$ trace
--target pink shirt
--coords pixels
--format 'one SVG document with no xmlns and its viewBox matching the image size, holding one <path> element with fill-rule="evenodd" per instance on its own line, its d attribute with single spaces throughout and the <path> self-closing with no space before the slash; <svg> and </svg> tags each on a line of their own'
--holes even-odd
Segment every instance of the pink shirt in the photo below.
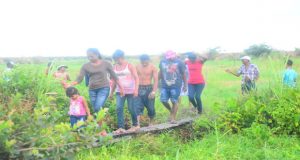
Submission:
<svg viewBox="0 0 300 160">
<path fill-rule="evenodd" d="M 122 70 L 117 70 L 115 65 L 114 70 L 124 90 L 124 94 L 133 94 L 135 90 L 135 81 L 133 75 L 129 69 L 129 64 L 127 64 L 125 68 Z M 118 85 L 116 91 L 116 92 L 120 92 Z"/>
<path fill-rule="evenodd" d="M 70 100 L 69 115 L 78 116 L 85 116 L 86 114 L 86 110 L 84 106 L 83 99 L 83 98 L 84 97 L 80 96 L 75 100 L 72 99 Z"/>
<path fill-rule="evenodd" d="M 202 67 L 203 65 L 201 61 L 195 61 L 194 63 L 188 60 L 187 62 L 186 60 L 186 63 L 189 75 L 188 83 L 191 84 L 204 84 L 205 82 L 204 78 L 202 74 Z"/>
</svg>

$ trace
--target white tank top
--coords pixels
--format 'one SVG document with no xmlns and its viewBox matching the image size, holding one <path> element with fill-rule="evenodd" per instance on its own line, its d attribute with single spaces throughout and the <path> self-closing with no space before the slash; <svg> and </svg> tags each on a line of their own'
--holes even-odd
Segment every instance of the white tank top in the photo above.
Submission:
<svg viewBox="0 0 300 160">
<path fill-rule="evenodd" d="M 133 76 L 128 67 L 128 63 L 125 68 L 122 70 L 117 70 L 115 65 L 114 67 L 114 70 L 116 74 L 118 77 L 119 81 L 121 84 L 124 90 L 124 94 L 133 94 L 135 89 L 135 81 Z M 116 91 L 116 92 L 120 92 L 118 85 Z"/>
</svg>

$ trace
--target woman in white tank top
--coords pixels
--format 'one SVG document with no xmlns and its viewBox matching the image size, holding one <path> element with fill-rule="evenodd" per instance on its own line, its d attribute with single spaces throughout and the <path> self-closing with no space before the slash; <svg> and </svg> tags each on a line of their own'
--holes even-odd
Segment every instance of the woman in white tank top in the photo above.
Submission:
<svg viewBox="0 0 300 160">
<path fill-rule="evenodd" d="M 124 52 L 120 50 L 116 50 L 113 55 L 113 58 L 116 63 L 114 67 L 114 71 L 116 74 L 123 88 L 124 94 L 125 95 L 121 95 L 117 86 L 116 95 L 117 114 L 118 128 L 120 128 L 114 132 L 118 134 L 125 132 L 133 132 L 139 129 L 140 128 L 137 119 L 136 107 L 139 107 L 133 104 L 135 104 L 135 100 L 138 95 L 138 87 L 139 81 L 137 73 L 135 67 L 128 63 L 124 58 Z M 132 126 L 129 130 L 125 131 L 124 116 L 124 104 L 127 99 L 127 103 L 128 109 L 131 115 L 132 122 Z M 112 88 L 111 97 L 115 89 L 117 85 L 113 84 Z"/>
</svg>

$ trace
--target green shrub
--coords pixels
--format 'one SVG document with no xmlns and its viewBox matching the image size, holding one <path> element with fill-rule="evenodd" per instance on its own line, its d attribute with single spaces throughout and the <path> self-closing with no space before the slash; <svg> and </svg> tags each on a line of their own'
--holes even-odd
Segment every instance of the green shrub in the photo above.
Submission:
<svg viewBox="0 0 300 160">
<path fill-rule="evenodd" d="M 76 152 L 84 148 L 92 147 L 92 145 L 97 139 L 104 140 L 101 138 L 95 135 L 106 128 L 106 123 L 99 127 L 97 122 L 105 118 L 105 111 L 103 110 L 99 112 L 96 119 L 87 122 L 85 128 L 71 128 L 69 123 L 68 110 L 69 99 L 65 96 L 65 92 L 61 85 L 51 77 L 45 76 L 42 70 L 30 65 L 20 68 L 14 68 L 9 75 L 8 79 L 0 79 L 0 106 L 1 110 L 0 125 L 0 157 L 14 158 L 19 159 L 39 159 L 47 157 L 54 159 L 58 159 L 63 157 L 68 158 L 72 158 Z M 56 95 L 46 95 L 50 92 L 56 92 Z"/>
<path fill-rule="evenodd" d="M 299 125 L 300 121 L 300 93 L 298 89 L 293 89 L 285 88 L 280 94 L 276 93 L 275 94 L 275 90 L 271 89 L 261 95 L 257 94 L 250 95 L 241 99 L 242 100 L 237 100 L 237 103 L 230 103 L 228 109 L 223 112 L 218 120 L 220 126 L 224 131 L 229 129 L 233 132 L 238 132 L 245 128 L 249 128 L 255 123 L 265 125 L 269 127 L 274 134 L 300 134 L 300 129 Z"/>
</svg>

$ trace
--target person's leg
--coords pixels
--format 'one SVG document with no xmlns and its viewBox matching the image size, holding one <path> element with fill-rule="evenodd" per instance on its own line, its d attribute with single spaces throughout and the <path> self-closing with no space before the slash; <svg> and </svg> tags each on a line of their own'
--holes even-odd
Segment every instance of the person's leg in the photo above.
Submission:
<svg viewBox="0 0 300 160">
<path fill-rule="evenodd" d="M 199 114 L 203 113 L 202 112 L 202 103 L 201 98 L 202 92 L 205 86 L 205 84 L 198 84 L 196 85 L 195 86 L 195 92 L 196 90 L 195 98 L 197 102 L 197 109 Z"/>
<path fill-rule="evenodd" d="M 77 120 L 75 116 L 70 115 L 70 121 L 71 127 L 75 126 L 73 125 L 77 123 Z"/>
<path fill-rule="evenodd" d="M 77 121 L 84 121 L 82 122 L 86 121 L 86 116 L 78 116 L 77 119 Z"/>
<path fill-rule="evenodd" d="M 247 85 L 245 83 L 241 85 L 242 94 L 244 95 L 248 93 Z"/>
<path fill-rule="evenodd" d="M 134 94 L 130 94 L 126 95 L 127 97 L 127 101 L 128 109 L 131 115 L 132 123 L 133 126 L 138 126 L 137 116 L 136 111 L 137 110 L 135 106 L 134 106 L 136 99 L 137 98 L 132 95 Z"/>
<path fill-rule="evenodd" d="M 124 121 L 124 108 L 125 96 L 121 97 L 119 93 L 117 93 L 116 96 L 116 103 L 117 109 L 116 107 L 117 112 L 117 116 L 118 128 L 122 128 L 123 129 L 125 128 Z"/>
<path fill-rule="evenodd" d="M 254 81 L 251 82 L 251 87 L 253 91 L 256 91 L 257 90 L 256 85 Z"/>
<path fill-rule="evenodd" d="M 150 88 L 147 88 L 147 94 L 143 97 L 144 103 L 144 104 L 146 107 L 148 112 L 148 116 L 150 120 L 149 122 L 149 126 L 151 126 L 153 124 L 153 120 L 155 116 L 155 106 L 154 108 L 155 102 L 155 98 L 151 99 L 149 99 L 149 95 L 150 95 L 152 91 L 152 87 L 148 87 Z"/>
<path fill-rule="evenodd" d="M 138 97 L 136 97 L 134 104 L 135 108 L 136 106 L 137 121 L 137 122 L 140 127 L 140 123 L 141 117 L 143 114 L 143 109 L 144 107 L 142 102 L 142 98 L 140 94 L 139 93 Z"/>
<path fill-rule="evenodd" d="M 93 110 L 96 114 L 95 108 L 96 104 L 95 104 L 97 97 L 97 91 L 95 90 L 89 90 L 89 95 L 91 104 L 93 108 Z"/>
<path fill-rule="evenodd" d="M 135 98 L 134 104 L 135 108 L 136 106 L 137 112 L 136 111 L 137 115 L 138 125 L 140 126 L 141 115 L 142 116 L 144 112 L 144 98 L 146 94 L 146 89 L 145 91 L 144 87 L 140 86 L 139 89 L 138 97 Z"/>
<path fill-rule="evenodd" d="M 161 88 L 161 92 L 160 101 L 162 102 L 166 109 L 167 108 L 171 114 L 172 110 L 170 104 L 169 105 L 168 100 L 170 99 L 170 95 L 169 91 L 170 93 L 169 89 L 165 88 Z"/>
<path fill-rule="evenodd" d="M 148 116 L 150 120 L 149 122 L 149 126 L 153 125 L 153 121 L 156 114 L 155 109 L 155 98 L 153 99 L 148 99 L 147 108 L 148 112 Z"/>
<path fill-rule="evenodd" d="M 85 122 L 86 120 L 86 116 L 78 116 L 76 118 L 78 123 L 80 121 Z M 83 125 L 80 126 L 79 129 L 85 127 L 84 123 Z"/>
<path fill-rule="evenodd" d="M 252 89 L 252 85 L 251 81 L 247 81 L 246 84 L 246 92 L 249 93 Z"/>
<path fill-rule="evenodd" d="M 197 104 L 195 100 L 195 96 L 196 90 L 195 92 L 196 85 L 190 84 L 188 84 L 188 93 L 189 101 L 191 102 L 195 109 L 196 107 L 197 109 Z"/>
<path fill-rule="evenodd" d="M 171 120 L 171 123 L 176 123 L 176 116 L 178 109 L 178 99 L 180 95 L 180 89 L 176 88 L 172 88 L 170 91 L 170 97 L 172 104 Z"/>
<path fill-rule="evenodd" d="M 95 104 L 94 109 L 95 112 L 97 113 L 101 110 L 105 103 L 108 97 L 110 92 L 110 88 L 108 87 L 102 87 L 104 88 L 97 89 L 96 96 Z"/>
</svg>

